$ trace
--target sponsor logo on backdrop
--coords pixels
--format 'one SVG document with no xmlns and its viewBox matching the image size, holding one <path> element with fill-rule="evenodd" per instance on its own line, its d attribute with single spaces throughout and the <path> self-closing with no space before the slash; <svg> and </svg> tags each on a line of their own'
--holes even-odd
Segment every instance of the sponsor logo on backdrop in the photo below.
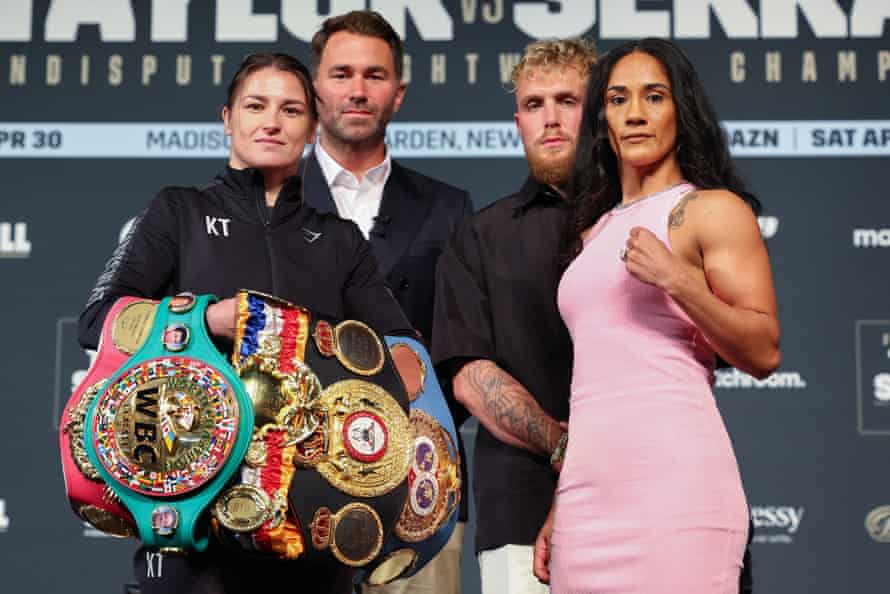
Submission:
<svg viewBox="0 0 890 594">
<path fill-rule="evenodd" d="M 4 533 L 8 530 L 10 523 L 10 519 L 6 512 L 6 503 L 5 499 L 0 499 L 0 533 Z"/>
<path fill-rule="evenodd" d="M 411 24 L 410 53 L 405 56 L 405 76 L 439 86 L 458 78 L 475 85 L 480 71 L 498 70 L 504 83 L 518 58 L 514 44 L 483 54 L 474 51 L 442 52 L 447 42 L 472 41 L 466 33 L 482 27 L 514 31 L 517 37 L 546 38 L 588 34 L 601 41 L 634 39 L 652 36 L 681 40 L 726 39 L 734 42 L 726 54 L 725 73 L 733 83 L 759 82 L 852 83 L 865 79 L 884 81 L 890 76 L 890 51 L 879 45 L 890 9 L 885 0 L 855 0 L 848 10 L 836 3 L 761 2 L 757 11 L 746 2 L 712 2 L 675 0 L 673 7 L 639 7 L 637 2 L 590 1 L 556 2 L 545 0 L 464 0 L 460 3 L 443 0 L 360 0 L 342 3 L 324 3 L 329 10 L 322 13 L 318 2 L 281 2 L 278 11 L 267 12 L 250 2 L 215 2 L 215 18 L 207 19 L 216 48 L 222 49 L 225 44 L 285 44 L 295 39 L 307 43 L 331 10 L 369 8 L 381 12 L 404 40 Z M 34 9 L 32 0 L 4 0 L 4 17 L 0 22 L 0 42 L 17 43 L 9 57 L 0 55 L 0 80 L 13 87 L 35 82 L 52 87 L 70 79 L 82 86 L 150 85 L 161 79 L 186 87 L 195 79 L 212 81 L 215 86 L 223 84 L 223 67 L 234 68 L 238 58 L 220 53 L 161 52 L 160 47 L 187 43 L 196 26 L 187 2 L 147 2 L 148 19 L 137 19 L 132 0 L 51 2 L 46 13 Z M 55 44 L 76 43 L 84 27 L 96 27 L 100 42 L 112 44 L 108 52 L 74 53 L 63 49 L 23 52 L 21 42 Z M 738 48 L 744 41 L 798 39 L 831 41 L 814 49 L 781 52 L 764 43 L 759 51 Z M 116 53 L 121 45 L 138 43 L 143 47 L 146 39 L 153 50 L 137 55 Z M 874 49 L 849 49 L 838 39 L 875 40 Z"/>
<path fill-rule="evenodd" d="M 874 404 L 880 406 L 886 406 L 890 405 L 890 373 L 878 373 L 873 377 L 874 400 L 875 398 Z"/>
<path fill-rule="evenodd" d="M 853 246 L 859 248 L 886 247 L 890 247 L 890 228 L 857 228 L 853 230 Z"/>
<path fill-rule="evenodd" d="M 865 528 L 870 537 L 874 540 L 881 543 L 890 543 L 890 505 L 885 505 L 874 508 L 870 511 L 865 518 Z"/>
<path fill-rule="evenodd" d="M 0 257 L 5 258 L 26 258 L 30 256 L 31 250 L 31 243 L 27 238 L 27 224 L 23 222 L 0 222 Z"/>
<path fill-rule="evenodd" d="M 760 389 L 802 389 L 807 387 L 807 383 L 800 373 L 795 371 L 778 371 L 761 381 L 735 368 L 729 369 L 719 369 L 715 371 L 714 388 L 731 389 L 743 388 Z"/>
<path fill-rule="evenodd" d="M 0 122 L 0 158 L 219 158 L 228 155 L 227 144 L 209 142 L 183 143 L 170 140 L 182 137 L 208 138 L 224 132 L 221 123 L 55 123 L 47 124 Z M 781 157 L 890 157 L 890 120 L 808 121 L 727 121 L 721 122 L 729 134 L 731 154 L 738 158 Z M 393 157 L 430 158 L 520 157 L 524 155 L 520 136 L 514 122 L 477 121 L 473 122 L 394 122 L 387 127 L 386 141 Z M 777 232 L 779 220 L 774 217 L 762 217 L 761 226 L 765 235 Z M 827 143 L 818 142 L 819 134 L 844 131 L 852 134 L 839 136 L 843 141 Z M 37 141 L 50 127 L 60 142 L 49 146 Z M 864 232 L 867 241 L 882 241 L 881 230 L 857 230 Z M 1 142 L 4 135 L 21 135 L 23 142 L 13 145 Z M 878 240 L 868 239 L 876 233 Z"/>
<path fill-rule="evenodd" d="M 779 219 L 774 216 L 758 216 L 758 222 L 763 239 L 769 239 L 774 237 L 778 230 L 779 226 Z"/>
<path fill-rule="evenodd" d="M 855 346 L 857 394 L 858 432 L 863 435 L 890 435 L 890 320 L 858 320 L 855 325 Z"/>
<path fill-rule="evenodd" d="M 801 526 L 805 511 L 804 507 L 782 506 L 751 506 L 751 518 L 755 529 L 752 542 L 767 544 L 792 544 Z"/>
</svg>

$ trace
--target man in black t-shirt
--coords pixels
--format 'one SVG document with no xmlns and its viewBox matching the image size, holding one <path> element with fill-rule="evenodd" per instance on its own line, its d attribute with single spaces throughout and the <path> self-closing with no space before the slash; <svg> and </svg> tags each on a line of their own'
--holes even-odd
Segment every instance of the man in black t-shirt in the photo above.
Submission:
<svg viewBox="0 0 890 594">
<path fill-rule="evenodd" d="M 559 240 L 567 212 L 563 191 L 571 173 L 588 74 L 596 58 L 592 48 L 580 40 L 532 42 L 512 74 L 518 108 L 515 117 L 524 145 L 531 175 L 519 192 L 498 201 L 465 221 L 453 238 L 439 262 L 433 336 L 433 359 L 444 378 L 450 378 L 454 396 L 480 421 L 474 452 L 473 488 L 477 514 L 476 547 L 480 562 L 483 594 L 503 594 L 548 592 L 532 575 L 532 546 L 551 506 L 559 464 L 559 446 L 565 432 L 559 422 L 567 420 L 572 353 L 570 339 L 557 310 L 555 297 L 560 268 L 558 264 Z"/>
<path fill-rule="evenodd" d="M 592 49 L 579 41 L 532 42 L 512 73 L 518 107 L 515 117 L 524 145 L 531 175 L 518 192 L 496 202 L 463 222 L 439 262 L 432 354 L 441 378 L 450 378 L 453 395 L 480 421 L 474 452 L 473 487 L 477 520 L 476 547 L 481 569 L 483 594 L 548 593 L 533 575 L 533 545 L 552 503 L 566 437 L 562 422 L 568 418 L 572 355 L 571 341 L 556 307 L 556 291 L 562 269 L 558 260 L 560 240 L 568 212 L 564 190 L 571 174 L 587 74 L 596 59 Z M 753 586 L 750 547 L 746 552 L 738 591 L 749 594 Z"/>
</svg>

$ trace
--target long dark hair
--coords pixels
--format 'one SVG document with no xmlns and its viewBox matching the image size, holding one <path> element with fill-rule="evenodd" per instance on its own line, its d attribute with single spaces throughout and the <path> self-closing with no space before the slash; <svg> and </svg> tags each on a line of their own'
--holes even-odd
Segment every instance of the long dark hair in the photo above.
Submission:
<svg viewBox="0 0 890 594">
<path fill-rule="evenodd" d="M 617 157 L 611 147 L 605 113 L 605 95 L 609 79 L 617 62 L 632 52 L 643 52 L 658 60 L 666 70 L 676 111 L 677 133 L 675 148 L 678 163 L 684 179 L 702 189 L 725 189 L 741 196 L 758 215 L 761 208 L 759 200 L 747 190 L 730 157 L 727 139 L 693 66 L 683 52 L 672 42 L 654 37 L 626 43 L 608 52 L 593 69 L 588 85 L 570 188 L 572 209 L 563 239 L 561 251 L 563 265 L 567 265 L 580 252 L 582 232 L 596 223 L 600 217 L 618 204 L 622 197 Z"/>
</svg>

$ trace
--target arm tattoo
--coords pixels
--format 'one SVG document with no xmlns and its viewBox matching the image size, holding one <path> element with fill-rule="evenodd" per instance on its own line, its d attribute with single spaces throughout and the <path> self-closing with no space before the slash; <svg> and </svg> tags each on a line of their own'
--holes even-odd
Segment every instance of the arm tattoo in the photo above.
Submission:
<svg viewBox="0 0 890 594">
<path fill-rule="evenodd" d="M 485 407 L 500 427 L 521 441 L 531 444 L 542 453 L 549 454 L 556 446 L 562 433 L 561 427 L 540 406 L 526 389 L 506 372 L 489 361 L 467 365 L 467 377 L 473 390 L 479 394 Z"/>
<path fill-rule="evenodd" d="M 669 218 L 669 226 L 672 228 L 678 228 L 683 225 L 685 218 L 685 208 L 689 201 L 698 198 L 698 194 L 694 191 L 685 195 L 671 212 Z"/>
</svg>

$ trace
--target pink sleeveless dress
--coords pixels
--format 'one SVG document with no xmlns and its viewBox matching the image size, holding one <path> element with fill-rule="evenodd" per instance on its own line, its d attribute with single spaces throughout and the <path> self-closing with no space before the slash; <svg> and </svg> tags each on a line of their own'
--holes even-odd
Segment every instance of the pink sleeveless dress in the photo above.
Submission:
<svg viewBox="0 0 890 594">
<path fill-rule="evenodd" d="M 725 594 L 736 593 L 748 528 L 747 506 L 733 450 L 710 388 L 714 362 L 713 352 L 683 310 L 661 290 L 629 275 L 619 255 L 633 226 L 646 227 L 668 246 L 668 215 L 682 196 L 694 188 L 683 183 L 602 216 L 559 285 L 558 305 L 574 343 L 574 365 L 571 391 L 568 448 L 557 490 L 550 570 L 552 594 Z"/>
</svg>

